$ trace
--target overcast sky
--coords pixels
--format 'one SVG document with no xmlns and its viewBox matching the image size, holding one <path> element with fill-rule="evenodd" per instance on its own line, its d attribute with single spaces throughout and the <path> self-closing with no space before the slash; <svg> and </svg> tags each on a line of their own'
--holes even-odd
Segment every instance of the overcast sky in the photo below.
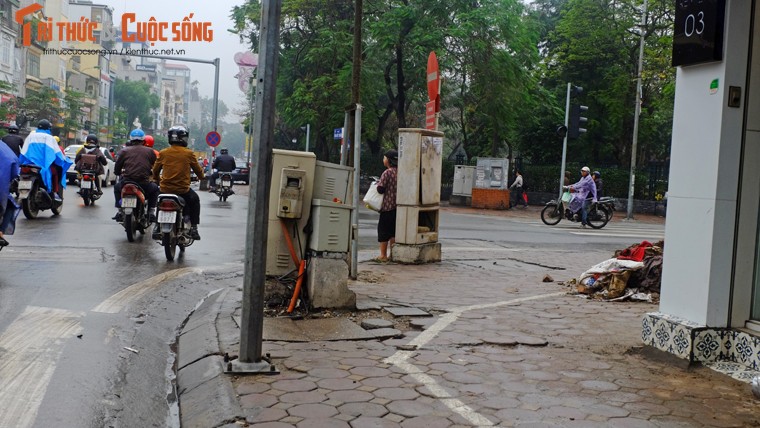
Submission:
<svg viewBox="0 0 760 428">
<path fill-rule="evenodd" d="M 122 14 L 126 12 L 135 12 L 137 21 L 147 21 L 154 16 L 158 22 L 171 22 L 180 21 L 193 12 L 192 22 L 211 22 L 214 33 L 212 42 L 156 43 L 155 48 L 180 48 L 186 50 L 186 57 L 210 60 L 220 57 L 219 97 L 231 111 L 241 108 L 245 98 L 237 83 L 236 75 L 238 70 L 233 58 L 235 53 L 244 51 L 248 48 L 239 42 L 238 37 L 228 32 L 233 26 L 230 16 L 233 6 L 244 4 L 244 0 L 183 1 L 177 0 L 94 0 L 93 3 L 111 6 L 114 10 L 114 26 L 120 26 Z M 183 62 L 191 68 L 191 80 L 198 80 L 201 96 L 213 97 L 214 77 L 214 65 Z M 237 123 L 238 117 L 231 113 L 227 117 L 219 119 Z"/>
</svg>

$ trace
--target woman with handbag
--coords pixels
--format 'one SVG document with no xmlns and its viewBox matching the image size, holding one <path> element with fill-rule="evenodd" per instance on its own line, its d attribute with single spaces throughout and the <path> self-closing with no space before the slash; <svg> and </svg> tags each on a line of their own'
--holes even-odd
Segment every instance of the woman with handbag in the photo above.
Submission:
<svg viewBox="0 0 760 428">
<path fill-rule="evenodd" d="M 389 150 L 384 154 L 383 163 L 386 168 L 377 184 L 377 191 L 383 195 L 383 201 L 379 211 L 380 215 L 378 226 L 378 239 L 380 250 L 380 256 L 373 260 L 380 262 L 388 262 L 389 247 L 393 246 L 395 240 L 396 214 L 397 176 L 398 154 L 397 150 Z"/>
</svg>

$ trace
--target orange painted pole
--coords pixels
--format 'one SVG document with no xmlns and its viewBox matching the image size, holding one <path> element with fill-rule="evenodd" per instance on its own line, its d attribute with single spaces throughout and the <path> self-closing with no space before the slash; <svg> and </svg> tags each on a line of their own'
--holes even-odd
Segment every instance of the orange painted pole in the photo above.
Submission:
<svg viewBox="0 0 760 428">
<path fill-rule="evenodd" d="M 298 277 L 292 298 L 291 299 L 289 306 L 286 313 L 292 313 L 295 307 L 301 288 L 304 276 L 305 266 L 305 259 L 300 262 Z"/>
</svg>

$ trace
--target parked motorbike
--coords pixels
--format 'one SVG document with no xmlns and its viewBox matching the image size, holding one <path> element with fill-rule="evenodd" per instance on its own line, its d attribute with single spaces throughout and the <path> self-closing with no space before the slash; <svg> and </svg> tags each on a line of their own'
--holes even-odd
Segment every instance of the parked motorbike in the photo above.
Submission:
<svg viewBox="0 0 760 428">
<path fill-rule="evenodd" d="M 185 203 L 183 198 L 174 194 L 160 194 L 158 198 L 157 225 L 155 226 L 160 233 L 159 238 L 161 244 L 164 248 L 167 260 L 171 261 L 175 258 L 177 247 L 179 247 L 180 252 L 184 252 L 185 248 L 193 244 L 194 241 L 190 234 L 191 225 L 189 216 L 183 214 Z"/>
<path fill-rule="evenodd" d="M 95 203 L 94 202 L 102 196 L 97 190 L 97 182 L 98 178 L 97 171 L 87 170 L 81 171 L 80 188 L 78 193 L 83 199 L 85 207 Z"/>
<path fill-rule="evenodd" d="M 128 241 L 133 243 L 138 231 L 143 235 L 151 224 L 148 207 L 143 189 L 137 183 L 126 181 L 122 184 L 121 197 L 121 207 L 119 208 L 122 220 L 121 222 L 126 232 Z"/>
<path fill-rule="evenodd" d="M 572 212 L 565 205 L 559 197 L 558 199 L 547 202 L 545 207 L 541 210 L 541 218 L 544 223 L 551 226 L 558 224 L 564 218 L 570 221 L 577 222 L 581 221 L 581 215 L 580 211 Z M 614 198 L 610 197 L 599 198 L 597 203 L 591 203 L 588 209 L 587 223 L 591 228 L 600 229 L 607 225 L 613 215 L 614 209 Z"/>
<path fill-rule="evenodd" d="M 228 197 L 234 193 L 232 190 L 232 175 L 228 172 L 224 172 L 219 174 L 219 178 L 220 182 L 215 189 L 215 193 L 219 198 L 220 201 L 226 201 Z"/>
<path fill-rule="evenodd" d="M 62 210 L 63 198 L 62 189 L 59 194 L 61 201 L 55 200 L 45 185 L 40 174 L 41 167 L 31 164 L 25 164 L 20 167 L 21 172 L 18 184 L 18 196 L 22 206 L 23 213 L 27 219 L 35 219 L 41 210 L 45 210 L 50 209 L 54 216 L 60 215 Z"/>
</svg>

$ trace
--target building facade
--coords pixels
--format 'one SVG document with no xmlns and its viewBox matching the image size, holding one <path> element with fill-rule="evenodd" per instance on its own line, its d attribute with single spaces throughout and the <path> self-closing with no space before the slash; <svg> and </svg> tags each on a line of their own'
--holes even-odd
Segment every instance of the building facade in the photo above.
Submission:
<svg viewBox="0 0 760 428">
<path fill-rule="evenodd" d="M 714 13 L 723 38 L 717 43 L 722 59 L 677 67 L 677 74 L 661 298 L 659 312 L 648 314 L 643 320 L 642 337 L 645 344 L 688 360 L 704 363 L 745 381 L 760 373 L 760 185 L 760 92 L 760 26 L 760 10 L 755 7 L 756 1 L 726 0 L 725 11 L 720 10 L 721 2 L 709 1 L 693 4 L 714 9 L 704 11 L 707 17 Z"/>
</svg>

